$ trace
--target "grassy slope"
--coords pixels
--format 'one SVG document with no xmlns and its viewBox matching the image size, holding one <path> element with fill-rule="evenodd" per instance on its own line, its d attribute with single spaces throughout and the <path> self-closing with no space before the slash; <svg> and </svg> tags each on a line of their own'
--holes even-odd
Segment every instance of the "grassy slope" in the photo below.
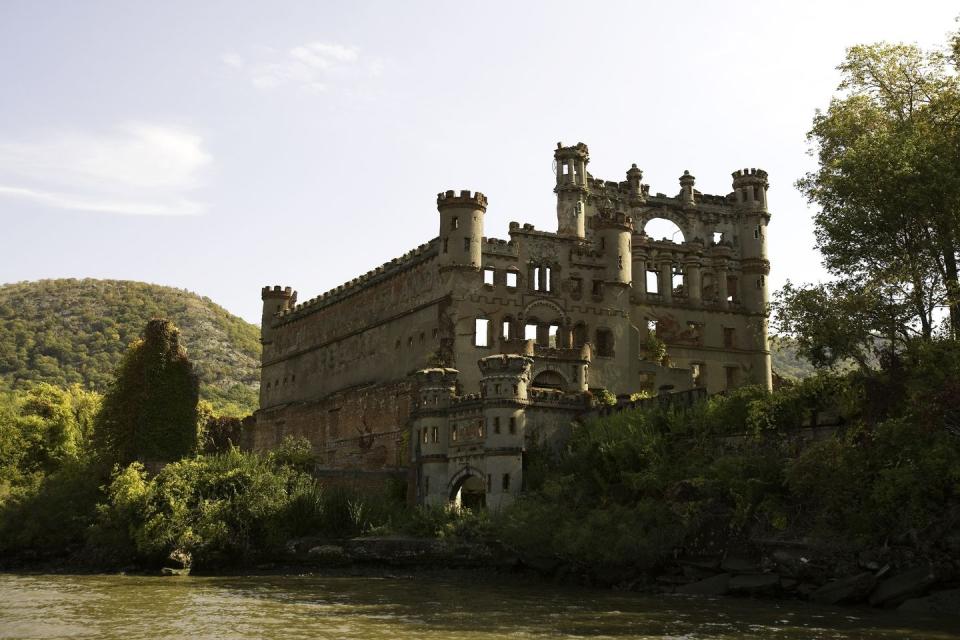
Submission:
<svg viewBox="0 0 960 640">
<path fill-rule="evenodd" d="M 169 317 L 182 331 L 182 341 L 201 379 L 201 396 L 222 410 L 244 414 L 256 408 L 259 379 L 258 367 L 260 355 L 259 328 L 231 314 L 207 298 L 184 290 L 133 281 L 59 279 L 0 285 L 0 388 L 14 388 L 41 381 L 61 385 L 78 383 L 103 392 L 112 380 L 114 370 L 128 345 L 138 338 L 148 320 L 155 317 Z"/>
</svg>

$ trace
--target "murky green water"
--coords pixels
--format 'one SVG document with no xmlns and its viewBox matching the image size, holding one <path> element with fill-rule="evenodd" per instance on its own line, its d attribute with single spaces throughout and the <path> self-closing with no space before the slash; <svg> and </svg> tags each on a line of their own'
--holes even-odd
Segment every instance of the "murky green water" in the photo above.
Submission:
<svg viewBox="0 0 960 640">
<path fill-rule="evenodd" d="M 661 596 L 647 597 L 614 592 L 578 590 L 536 585 L 498 584 L 487 579 L 481 584 L 432 578 L 294 577 L 267 576 L 211 578 L 201 577 L 175 578 L 119 576 L 68 576 L 0 575 L 0 638 L 197 638 L 208 639 L 247 638 L 474 639 L 505 638 L 807 638 L 956 638 L 957 620 L 912 617 L 892 612 L 807 606 L 802 603 L 782 603 L 727 599 L 699 599 Z"/>
</svg>

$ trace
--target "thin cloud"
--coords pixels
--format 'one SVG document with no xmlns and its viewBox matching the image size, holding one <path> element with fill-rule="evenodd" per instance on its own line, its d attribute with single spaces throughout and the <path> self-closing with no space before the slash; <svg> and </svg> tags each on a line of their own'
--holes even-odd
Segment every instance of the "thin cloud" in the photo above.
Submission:
<svg viewBox="0 0 960 640">
<path fill-rule="evenodd" d="M 273 90 L 285 86 L 292 86 L 312 93 L 326 91 L 340 82 L 349 82 L 363 76 L 374 77 L 382 73 L 383 63 L 378 59 L 362 55 L 357 47 L 325 42 L 312 42 L 281 51 L 268 47 L 259 47 L 247 58 L 236 52 L 228 52 L 221 55 L 221 60 L 225 66 L 245 74 L 254 88 L 264 91 Z"/>
<path fill-rule="evenodd" d="M 61 209 L 95 211 L 133 215 L 194 215 L 202 213 L 206 206 L 190 197 L 190 193 L 200 187 L 203 171 L 212 162 L 200 136 L 185 129 L 149 123 L 129 123 L 106 132 L 70 131 L 44 135 L 34 140 L 0 144 L 0 197 L 18 198 Z"/>
</svg>

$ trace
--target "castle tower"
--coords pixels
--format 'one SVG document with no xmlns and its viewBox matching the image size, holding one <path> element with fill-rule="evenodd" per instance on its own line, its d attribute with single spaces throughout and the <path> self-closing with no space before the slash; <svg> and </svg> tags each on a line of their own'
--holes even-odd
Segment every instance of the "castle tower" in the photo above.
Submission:
<svg viewBox="0 0 960 640">
<path fill-rule="evenodd" d="M 556 176 L 556 186 L 554 190 L 557 195 L 558 234 L 575 236 L 581 238 L 585 237 L 586 202 L 589 189 L 586 167 L 589 161 L 589 152 L 586 144 L 580 143 L 570 147 L 563 147 L 559 141 L 554 153 Z"/>
<path fill-rule="evenodd" d="M 296 305 L 297 293 L 288 286 L 283 288 L 278 285 L 271 287 L 267 286 L 262 288 L 261 297 L 263 304 L 261 326 L 261 344 L 266 345 L 271 344 L 273 339 L 273 330 L 272 325 L 274 317 L 285 310 Z"/>
<path fill-rule="evenodd" d="M 752 313 L 766 313 L 766 306 L 768 299 L 767 277 L 769 273 L 769 262 L 767 258 L 766 237 L 766 228 L 770 218 L 767 208 L 767 190 L 768 186 L 767 173 L 761 169 L 745 169 L 733 172 L 733 187 L 737 207 L 740 213 L 740 222 L 738 231 L 743 274 L 742 299 L 745 309 Z"/>
<path fill-rule="evenodd" d="M 631 216 L 612 210 L 603 210 L 593 217 L 593 226 L 596 237 L 602 248 L 607 267 L 606 272 L 606 282 L 618 285 L 630 286 L 632 282 L 632 262 L 631 239 L 633 231 L 633 220 Z"/>
<path fill-rule="evenodd" d="M 757 355 L 753 362 L 754 382 L 772 388 L 771 362 L 767 330 L 768 278 L 770 268 L 766 245 L 766 230 L 770 217 L 767 206 L 767 192 L 768 186 L 767 171 L 752 168 L 735 171 L 732 175 L 736 206 L 740 212 L 739 237 L 742 276 L 741 291 L 743 307 L 751 316 L 752 336 Z"/>
<path fill-rule="evenodd" d="M 525 409 L 528 399 L 528 386 L 531 381 L 532 359 L 526 356 L 501 354 L 482 358 L 478 363 L 480 369 L 487 456 L 485 462 L 485 470 L 489 480 L 486 505 L 494 509 L 509 504 L 522 486 L 523 454 L 525 426 Z"/>
<path fill-rule="evenodd" d="M 439 243 L 439 253 L 441 269 L 450 268 L 458 268 L 479 270 L 482 266 L 483 218 L 487 205 L 487 198 L 480 192 L 472 193 L 468 190 L 459 191 L 459 196 L 452 190 L 437 195 L 437 206 L 440 220 Z"/>
<path fill-rule="evenodd" d="M 445 504 L 447 500 L 446 489 L 448 467 L 445 453 L 449 444 L 449 427 L 447 423 L 447 411 L 455 394 L 458 371 L 450 368 L 432 368 L 416 372 L 417 387 L 417 405 L 413 413 L 410 436 L 411 458 L 417 466 L 417 489 L 418 501 L 422 504 Z"/>
</svg>

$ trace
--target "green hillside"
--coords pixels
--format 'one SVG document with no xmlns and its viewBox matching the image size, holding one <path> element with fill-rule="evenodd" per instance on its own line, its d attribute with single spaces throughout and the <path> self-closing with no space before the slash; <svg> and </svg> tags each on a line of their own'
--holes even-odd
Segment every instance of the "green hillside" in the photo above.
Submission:
<svg viewBox="0 0 960 640">
<path fill-rule="evenodd" d="M 813 375 L 816 371 L 811 364 L 797 355 L 795 343 L 788 337 L 771 336 L 770 345 L 773 371 L 784 378 L 791 379 L 801 379 Z"/>
<path fill-rule="evenodd" d="M 128 345 L 139 337 L 149 319 L 157 317 L 169 318 L 181 329 L 183 342 L 200 377 L 202 397 L 221 410 L 233 413 L 248 413 L 257 407 L 260 348 L 258 327 L 234 316 L 207 298 L 184 290 L 133 281 L 84 279 L 58 279 L 0 285 L 0 388 L 17 388 L 36 382 L 47 382 L 61 386 L 78 383 L 98 391 L 104 391 L 112 380 L 115 369 Z"/>
</svg>

